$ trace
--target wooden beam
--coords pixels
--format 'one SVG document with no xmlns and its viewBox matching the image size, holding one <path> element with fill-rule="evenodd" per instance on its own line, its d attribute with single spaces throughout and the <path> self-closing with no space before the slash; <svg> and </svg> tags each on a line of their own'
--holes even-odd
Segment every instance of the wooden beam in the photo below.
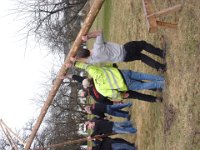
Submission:
<svg viewBox="0 0 200 150">
<path fill-rule="evenodd" d="M 173 7 L 167 8 L 166 8 L 157 12 L 151 14 L 147 16 L 147 18 L 154 17 L 158 17 L 165 16 L 170 13 L 175 12 L 181 9 L 182 5 L 180 4 L 174 6 Z"/>
<path fill-rule="evenodd" d="M 12 150 L 18 150 L 18 148 L 16 144 L 12 138 L 8 130 L 7 131 L 7 127 L 4 126 L 2 119 L 0 119 L 0 126 L 9 143 L 11 147 Z"/>
<path fill-rule="evenodd" d="M 49 145 L 45 147 L 34 148 L 33 150 L 44 150 L 52 148 L 56 148 L 66 146 L 64 145 L 77 144 L 88 140 L 87 137 L 83 138 L 74 140 L 71 140 L 65 141 L 61 143 Z M 110 134 L 96 135 L 92 138 L 96 139 L 99 139 L 113 135 L 116 135 L 113 133 Z"/>
<path fill-rule="evenodd" d="M 170 23 L 158 21 L 158 18 L 162 16 L 164 16 L 173 12 L 175 12 L 181 9 L 182 5 L 180 4 L 176 5 L 172 7 L 161 10 L 157 12 L 154 12 L 152 4 L 152 0 L 142 0 L 144 12 L 147 24 L 147 28 L 150 33 L 158 31 L 157 30 L 158 26 L 165 28 L 165 27 L 167 28 L 171 28 L 175 29 L 177 28 L 177 24 Z"/>
<path fill-rule="evenodd" d="M 157 21 L 157 25 L 164 28 L 169 28 L 176 29 L 177 28 L 177 24 L 175 23 L 171 23 L 159 21 Z"/>
<path fill-rule="evenodd" d="M 11 134 L 12 132 L 12 134 L 20 143 L 21 144 L 24 146 L 25 144 L 25 142 L 13 131 L 6 125 L 2 119 L 0 121 L 6 130 L 7 129 Z"/>
<path fill-rule="evenodd" d="M 77 51 L 80 46 L 82 42 L 82 38 L 81 40 L 82 35 L 83 35 L 87 34 L 95 19 L 105 0 L 95 0 L 86 18 L 82 27 L 73 44 L 66 58 L 64 63 L 61 68 L 53 85 L 43 106 L 42 105 L 41 111 L 35 124 L 32 130 L 32 132 L 27 141 L 25 146 L 25 150 L 29 150 L 37 132 L 52 102 L 62 82 L 62 79 L 58 78 L 63 75 L 64 75 L 68 68 L 66 68 L 64 64 L 69 62 L 70 60 L 69 61 L 70 56 L 75 56 Z"/>
<path fill-rule="evenodd" d="M 144 11 L 147 25 L 148 32 L 152 33 L 157 31 L 157 26 L 156 17 L 146 17 L 148 16 L 154 12 L 152 4 L 152 0 L 142 0 L 143 6 Z"/>
</svg>

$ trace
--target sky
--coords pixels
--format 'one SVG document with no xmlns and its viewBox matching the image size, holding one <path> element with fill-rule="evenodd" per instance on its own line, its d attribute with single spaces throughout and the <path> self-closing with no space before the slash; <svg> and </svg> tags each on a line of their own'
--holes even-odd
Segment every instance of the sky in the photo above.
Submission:
<svg viewBox="0 0 200 150">
<path fill-rule="evenodd" d="M 23 23 L 16 19 L 16 15 L 6 15 L 10 14 L 9 9 L 15 7 L 14 0 L 6 0 L 1 2 L 0 9 L 0 94 L 0 118 L 12 129 L 19 129 L 24 126 L 26 122 L 33 118 L 37 118 L 38 114 L 41 110 L 30 100 L 36 97 L 36 93 L 41 93 L 41 84 L 48 79 L 46 79 L 51 69 L 55 64 L 53 56 L 47 54 L 44 48 L 38 48 L 34 40 L 33 39 L 29 40 L 29 45 L 28 43 L 27 48 L 25 51 L 26 43 L 25 39 L 21 40 L 22 38 L 18 32 L 21 28 L 25 26 Z"/>
</svg>

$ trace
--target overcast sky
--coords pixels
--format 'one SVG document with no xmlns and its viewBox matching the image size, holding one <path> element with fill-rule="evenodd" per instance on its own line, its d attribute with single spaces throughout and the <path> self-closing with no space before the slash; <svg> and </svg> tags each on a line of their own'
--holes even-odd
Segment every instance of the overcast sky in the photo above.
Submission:
<svg viewBox="0 0 200 150">
<path fill-rule="evenodd" d="M 50 71 L 54 63 L 52 56 L 46 54 L 46 50 L 42 50 L 35 46 L 34 40 L 28 42 L 32 43 L 28 47 L 25 53 L 25 40 L 20 40 L 21 38 L 17 32 L 25 25 L 21 22 L 16 20 L 15 15 L 7 16 L 9 13 L 8 9 L 14 7 L 13 0 L 5 0 L 1 2 L 0 9 L 0 57 L 0 94 L 0 116 L 8 126 L 14 130 L 13 128 L 21 128 L 27 121 L 33 117 L 37 117 L 36 109 L 31 99 L 37 96 L 34 95 L 41 92 L 41 85 L 46 79 L 47 75 Z"/>
</svg>

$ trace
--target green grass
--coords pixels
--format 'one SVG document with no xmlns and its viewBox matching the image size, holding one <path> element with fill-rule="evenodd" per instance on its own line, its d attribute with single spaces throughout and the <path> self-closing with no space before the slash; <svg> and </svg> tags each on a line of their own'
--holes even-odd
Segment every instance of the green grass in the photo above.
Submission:
<svg viewBox="0 0 200 150">
<path fill-rule="evenodd" d="M 107 0 L 96 20 L 96 22 L 91 29 L 103 29 L 107 40 L 123 44 L 124 43 L 133 40 L 145 40 L 153 44 L 158 47 L 161 47 L 160 38 L 163 35 L 167 40 L 167 63 L 168 71 L 164 74 L 166 81 L 166 88 L 163 94 L 164 98 L 164 102 L 160 104 L 151 104 L 134 100 L 130 100 L 134 102 L 132 109 L 132 121 L 136 124 L 138 131 L 136 136 L 126 135 L 118 135 L 130 141 L 135 142 L 139 149 L 140 150 L 200 150 L 200 81 L 199 77 L 200 67 L 200 60 L 199 56 L 200 52 L 200 10 L 200 5 L 199 0 L 154 0 L 154 8 L 157 10 L 176 5 L 181 3 L 183 6 L 181 12 L 173 13 L 161 19 L 165 21 L 178 23 L 178 29 L 176 30 L 159 28 L 157 32 L 152 34 L 147 32 L 146 24 L 141 0 Z M 148 67 L 140 62 L 133 62 L 129 63 L 119 63 L 120 68 L 127 69 L 131 69 L 154 74 L 158 74 L 155 70 Z M 160 61 L 160 59 L 151 55 L 150 56 Z"/>
<path fill-rule="evenodd" d="M 110 29 L 108 28 L 111 26 L 109 26 L 111 15 L 112 15 L 111 12 L 112 9 L 111 2 L 112 1 L 108 0 L 106 1 L 105 1 L 103 9 L 103 21 L 102 19 L 103 23 L 103 29 L 105 38 L 108 39 L 109 37 L 109 33 Z"/>
</svg>

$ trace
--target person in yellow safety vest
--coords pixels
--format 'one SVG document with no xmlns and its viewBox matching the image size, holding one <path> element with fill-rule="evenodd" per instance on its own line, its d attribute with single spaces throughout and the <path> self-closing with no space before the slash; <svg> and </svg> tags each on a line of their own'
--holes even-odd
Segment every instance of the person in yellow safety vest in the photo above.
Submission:
<svg viewBox="0 0 200 150">
<path fill-rule="evenodd" d="M 100 67 L 93 65 L 79 62 L 75 62 L 75 66 L 81 69 L 85 69 L 93 80 L 95 86 L 98 92 L 104 96 L 114 99 L 122 99 L 122 97 L 121 93 L 125 91 L 132 90 L 153 89 L 162 89 L 164 85 L 164 78 L 160 76 L 156 75 L 147 74 L 133 71 L 131 70 L 120 70 L 114 67 Z M 85 87 L 90 86 L 90 84 L 85 84 L 88 83 L 88 79 L 84 79 L 82 83 L 83 85 L 84 83 Z M 73 65 L 67 62 L 66 67 L 70 67 Z M 142 80 L 149 80 L 149 82 L 145 82 Z"/>
</svg>

